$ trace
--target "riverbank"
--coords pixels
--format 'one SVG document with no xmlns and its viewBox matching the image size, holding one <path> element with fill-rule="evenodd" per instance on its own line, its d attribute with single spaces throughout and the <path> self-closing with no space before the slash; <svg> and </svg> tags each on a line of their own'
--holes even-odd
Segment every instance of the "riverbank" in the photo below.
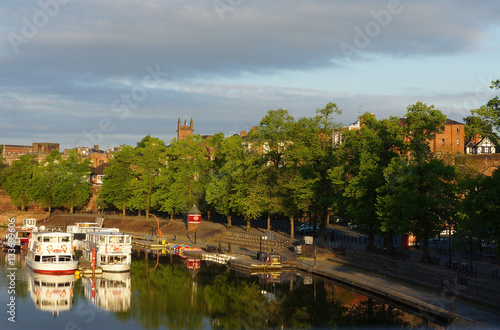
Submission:
<svg viewBox="0 0 500 330">
<path fill-rule="evenodd" d="M 298 256 L 290 250 L 290 246 L 284 246 L 276 252 L 286 254 L 288 260 L 294 263 L 297 268 L 312 275 L 353 284 L 373 292 L 385 293 L 395 299 L 411 302 L 415 306 L 427 306 L 421 310 L 434 307 L 444 313 L 448 313 L 455 318 L 453 325 L 470 328 L 484 327 L 495 328 L 500 324 L 500 317 L 495 306 L 485 302 L 484 295 L 489 293 L 475 291 L 471 278 L 467 284 L 450 285 L 441 281 L 442 278 L 456 274 L 451 270 L 446 270 L 443 265 L 422 265 L 417 262 L 418 256 L 414 250 L 412 258 L 401 261 L 394 261 L 390 257 L 363 252 L 364 247 L 360 245 L 339 253 L 332 253 L 332 249 L 320 249 L 316 259 Z M 222 224 L 203 221 L 196 232 L 187 230 L 185 221 L 181 219 L 172 220 L 151 218 L 147 220 L 142 217 L 125 217 L 105 215 L 104 226 L 108 228 L 116 227 L 125 232 L 144 237 L 148 235 L 155 237 L 159 228 L 167 242 L 174 241 L 203 248 L 222 244 L 227 252 L 235 255 L 242 254 L 256 259 L 259 246 L 254 245 L 236 244 L 233 239 L 229 245 L 226 240 L 230 231 Z M 64 228 L 77 222 L 93 222 L 98 215 L 78 214 L 54 214 L 45 221 L 46 226 Z M 488 281 L 494 285 L 496 280 L 500 285 L 500 280 L 487 276 L 487 265 L 483 265 L 481 280 Z M 491 290 L 492 299 L 500 298 Z M 266 230 L 256 230 L 258 234 Z M 463 294 L 468 291 L 469 297 Z"/>
</svg>

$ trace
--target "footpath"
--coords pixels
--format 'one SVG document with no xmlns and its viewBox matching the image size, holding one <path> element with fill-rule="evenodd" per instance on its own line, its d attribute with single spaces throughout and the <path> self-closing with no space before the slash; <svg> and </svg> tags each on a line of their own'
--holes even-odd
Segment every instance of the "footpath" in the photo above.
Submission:
<svg viewBox="0 0 500 330">
<path fill-rule="evenodd" d="M 413 250 L 404 257 L 398 258 L 376 253 L 365 252 L 365 244 L 343 244 L 345 248 L 341 254 L 334 253 L 329 258 L 322 255 L 316 259 L 299 255 L 291 251 L 290 245 L 275 249 L 276 253 L 281 253 L 299 270 L 355 288 L 390 298 L 396 301 L 402 301 L 420 309 L 419 313 L 425 316 L 430 309 L 454 320 L 449 327 L 464 328 L 477 328 L 500 329 L 500 279 L 491 276 L 491 271 L 498 269 L 498 265 L 490 264 L 486 261 L 473 263 L 476 274 L 460 277 L 458 269 L 445 267 L 448 256 L 439 255 L 433 250 L 431 254 L 432 258 L 440 258 L 439 264 L 425 265 L 418 262 L 421 256 L 420 250 Z M 204 248 L 221 244 L 228 253 L 235 255 L 239 254 L 256 258 L 259 251 L 259 246 L 244 241 L 240 244 L 224 232 L 208 237 L 199 236 L 195 244 L 192 232 L 185 235 L 176 235 L 176 242 Z M 220 226 L 220 224 L 205 223 L 201 226 Z M 265 230 L 259 230 L 265 236 Z M 432 322 L 432 317 L 428 318 Z"/>
</svg>

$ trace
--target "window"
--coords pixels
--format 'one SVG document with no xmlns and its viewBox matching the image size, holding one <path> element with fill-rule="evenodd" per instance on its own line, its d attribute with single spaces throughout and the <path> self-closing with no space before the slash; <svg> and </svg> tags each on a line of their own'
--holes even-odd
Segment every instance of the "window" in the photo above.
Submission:
<svg viewBox="0 0 500 330">
<path fill-rule="evenodd" d="M 457 132 L 460 132 L 460 126 L 457 126 Z"/>
<path fill-rule="evenodd" d="M 457 145 L 460 145 L 460 139 L 457 139 Z"/>
<path fill-rule="evenodd" d="M 446 139 L 442 138 L 442 143 L 443 147 L 445 144 L 445 140 Z"/>
</svg>

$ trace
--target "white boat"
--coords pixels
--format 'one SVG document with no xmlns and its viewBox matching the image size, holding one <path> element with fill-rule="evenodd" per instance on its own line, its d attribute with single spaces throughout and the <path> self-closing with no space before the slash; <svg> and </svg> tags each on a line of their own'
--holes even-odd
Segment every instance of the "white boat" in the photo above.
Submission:
<svg viewBox="0 0 500 330">
<path fill-rule="evenodd" d="M 95 306 L 108 311 L 117 312 L 124 312 L 129 310 L 131 305 L 131 281 L 130 272 L 114 273 L 108 273 L 104 272 L 101 277 L 82 277 L 82 283 L 84 286 L 85 297 L 95 305 Z"/>
<path fill-rule="evenodd" d="M 3 245 L 4 249 L 11 249 L 20 250 L 26 248 L 30 239 L 32 232 L 38 231 L 38 227 L 36 225 L 36 219 L 31 218 L 29 219 L 24 219 L 22 226 L 15 227 L 15 232 L 11 233 L 10 237 L 6 237 L 3 241 Z"/>
<path fill-rule="evenodd" d="M 82 257 L 92 263 L 93 257 L 93 251 L 95 250 L 96 267 L 100 267 L 105 272 L 121 272 L 130 271 L 132 246 L 131 241 L 131 235 L 118 232 L 118 229 L 108 229 L 107 231 L 101 230 L 89 231 L 86 235 L 82 252 Z"/>
<path fill-rule="evenodd" d="M 74 275 L 54 275 L 38 274 L 28 270 L 28 292 L 37 309 L 50 312 L 54 315 L 58 315 L 62 311 L 69 311 L 72 305 L 74 285 L 76 280 Z"/>
<path fill-rule="evenodd" d="M 77 268 L 78 264 L 72 243 L 72 234 L 61 232 L 34 232 L 29 242 L 26 257 L 26 263 L 29 268 L 36 272 L 44 274 L 73 274 Z"/>
<path fill-rule="evenodd" d="M 73 246 L 79 251 L 83 246 L 83 242 L 85 239 L 87 232 L 92 230 L 101 229 L 103 223 L 95 222 L 79 222 L 72 225 L 67 226 L 67 232 L 73 234 Z"/>
</svg>

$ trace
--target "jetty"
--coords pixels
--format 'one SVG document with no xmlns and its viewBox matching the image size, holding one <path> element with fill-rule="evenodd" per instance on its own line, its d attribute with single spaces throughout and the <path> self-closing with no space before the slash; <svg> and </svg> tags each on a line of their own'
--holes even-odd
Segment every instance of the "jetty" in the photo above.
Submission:
<svg viewBox="0 0 500 330">
<path fill-rule="evenodd" d="M 98 267 L 92 267 L 92 262 L 84 258 L 80 257 L 78 261 L 78 271 L 83 275 L 99 275 L 103 272 L 102 268 Z"/>
</svg>

